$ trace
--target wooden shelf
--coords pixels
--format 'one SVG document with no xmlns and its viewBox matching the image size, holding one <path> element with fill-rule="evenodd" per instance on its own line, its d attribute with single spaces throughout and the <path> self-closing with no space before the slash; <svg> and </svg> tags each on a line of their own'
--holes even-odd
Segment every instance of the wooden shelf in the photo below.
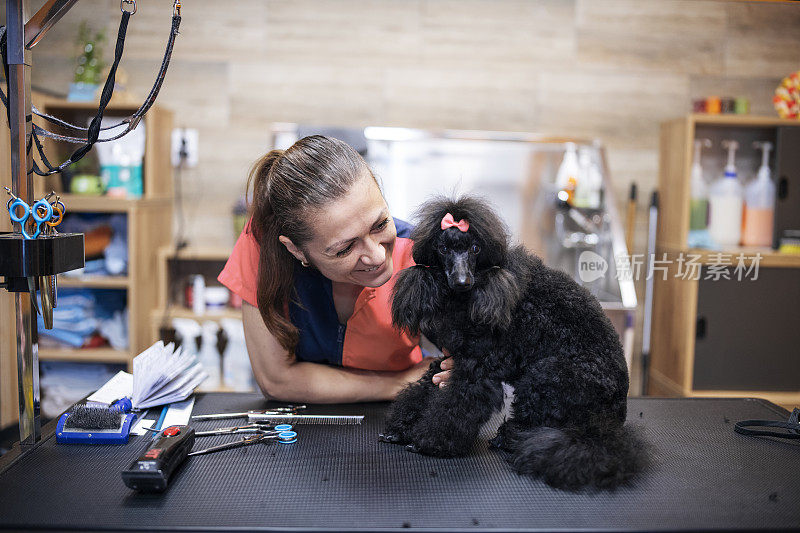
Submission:
<svg viewBox="0 0 800 533">
<path fill-rule="evenodd" d="M 723 250 L 713 250 L 696 248 L 679 250 L 671 248 L 658 248 L 657 260 L 662 253 L 667 253 L 671 257 L 682 253 L 686 256 L 700 256 L 696 261 L 703 265 L 720 263 L 719 256 L 726 256 L 726 261 L 735 266 L 739 255 L 743 254 L 744 262 L 748 265 L 760 253 L 759 267 L 788 268 L 800 268 L 800 255 L 781 253 L 769 247 L 734 247 Z"/>
<path fill-rule="evenodd" d="M 67 212 L 127 212 L 136 207 L 154 205 L 170 205 L 172 200 L 168 197 L 143 198 L 139 199 L 120 198 L 109 196 L 99 196 L 68 194 L 61 195 L 61 200 L 66 206 Z"/>
<path fill-rule="evenodd" d="M 682 386 L 678 384 L 659 372 L 654 372 L 651 376 L 656 386 L 657 394 L 669 396 L 684 396 L 702 398 L 761 398 L 782 406 L 790 411 L 794 408 L 800 406 L 800 392 L 794 391 L 774 391 L 752 390 L 693 390 L 685 392 Z"/>
<path fill-rule="evenodd" d="M 742 115 L 734 114 L 717 114 L 695 113 L 689 115 L 689 120 L 696 124 L 728 126 L 737 126 L 735 125 L 760 127 L 769 126 L 800 126 L 800 120 L 784 119 L 778 117 L 772 116 Z"/>
<path fill-rule="evenodd" d="M 44 101 L 49 113 L 58 112 L 59 110 L 78 111 L 90 111 L 95 114 L 100 101 L 66 101 L 61 99 L 49 98 Z M 106 111 L 134 113 L 140 106 L 142 102 L 123 103 L 117 102 L 112 99 L 106 107 Z"/>
<path fill-rule="evenodd" d="M 108 347 L 104 348 L 73 349 L 59 348 L 42 348 L 38 350 L 40 360 L 53 361 L 96 362 L 106 362 L 123 363 L 127 364 L 131 359 L 131 355 L 129 351 L 122 351 Z"/>
<path fill-rule="evenodd" d="M 88 275 L 79 277 L 71 276 L 58 276 L 58 287 L 73 288 L 79 287 L 94 288 L 127 289 L 130 287 L 130 279 L 126 276 L 110 276 Z"/>
<path fill-rule="evenodd" d="M 217 312 L 209 311 L 201 315 L 197 315 L 190 309 L 179 306 L 170 306 L 166 312 L 162 309 L 153 310 L 152 314 L 153 320 L 160 321 L 163 317 L 174 318 L 186 318 L 200 321 L 209 320 L 218 320 L 223 318 L 242 319 L 242 309 L 225 308 Z"/>
<path fill-rule="evenodd" d="M 159 257 L 163 260 L 171 259 L 194 260 L 214 260 L 227 261 L 232 252 L 232 248 L 225 246 L 192 246 L 186 247 L 178 251 L 172 246 L 159 248 Z"/>
<path fill-rule="evenodd" d="M 776 175 L 794 175 L 797 164 L 791 156 L 799 131 L 800 121 L 761 116 L 692 114 L 662 123 L 659 164 L 659 208 L 655 260 L 667 259 L 665 276 L 655 275 L 653 287 L 649 394 L 675 396 L 758 397 L 783 405 L 800 405 L 800 386 L 788 380 L 797 313 L 792 294 L 800 275 L 800 255 L 782 253 L 769 247 L 727 247 L 723 250 L 691 249 L 687 244 L 690 228 L 691 172 L 695 138 L 706 137 L 718 144 L 724 138 L 735 138 L 743 145 L 749 145 L 750 141 L 766 139 L 775 143 L 774 170 Z M 682 252 L 686 261 L 702 265 L 720 265 L 730 271 L 736 268 L 741 257 L 749 270 L 758 256 L 758 286 L 730 276 L 700 278 L 693 268 L 675 261 Z M 780 206 L 784 211 L 797 203 L 791 195 L 776 203 L 776 225 Z M 763 350 L 755 359 L 759 341 Z M 784 391 L 769 390 L 770 386 Z M 755 390 L 763 385 L 766 390 Z"/>
</svg>

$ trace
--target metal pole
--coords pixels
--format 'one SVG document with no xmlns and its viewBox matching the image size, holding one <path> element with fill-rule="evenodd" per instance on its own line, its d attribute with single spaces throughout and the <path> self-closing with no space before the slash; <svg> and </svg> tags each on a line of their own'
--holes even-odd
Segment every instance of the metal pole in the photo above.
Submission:
<svg viewBox="0 0 800 533">
<path fill-rule="evenodd" d="M 8 104 L 10 116 L 11 162 L 12 188 L 15 195 L 32 205 L 34 196 L 32 172 L 32 161 L 27 152 L 31 138 L 30 54 L 25 52 L 24 25 L 24 0 L 7 0 L 6 12 L 7 30 L 7 49 L 9 68 L 9 85 Z M 26 446 L 35 444 L 41 438 L 37 323 L 31 311 L 31 294 L 16 292 L 15 298 L 17 363 L 19 390 L 19 411 L 20 445 Z"/>
</svg>

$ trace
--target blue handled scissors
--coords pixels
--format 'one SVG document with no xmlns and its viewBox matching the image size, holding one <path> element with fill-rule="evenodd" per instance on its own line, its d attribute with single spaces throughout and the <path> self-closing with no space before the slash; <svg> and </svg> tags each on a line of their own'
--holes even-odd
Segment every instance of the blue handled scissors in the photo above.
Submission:
<svg viewBox="0 0 800 533">
<path fill-rule="evenodd" d="M 51 204 L 44 199 L 38 200 L 32 208 L 25 202 L 19 198 L 15 198 L 8 206 L 8 210 L 11 220 L 20 224 L 23 237 L 27 240 L 32 240 L 37 238 L 41 233 L 43 224 L 51 220 L 53 213 L 53 208 Z M 27 232 L 26 225 L 29 218 L 31 218 L 35 224 L 35 231 L 32 235 Z M 22 208 L 22 215 L 17 214 L 18 208 Z"/>
<path fill-rule="evenodd" d="M 293 431 L 283 431 L 276 434 L 273 432 L 267 432 L 247 437 L 237 441 L 230 442 L 198 451 L 194 451 L 188 454 L 188 456 L 198 455 L 245 446 L 261 443 L 267 444 L 271 442 L 277 442 L 283 444 L 291 444 L 297 442 L 297 433 Z"/>
</svg>

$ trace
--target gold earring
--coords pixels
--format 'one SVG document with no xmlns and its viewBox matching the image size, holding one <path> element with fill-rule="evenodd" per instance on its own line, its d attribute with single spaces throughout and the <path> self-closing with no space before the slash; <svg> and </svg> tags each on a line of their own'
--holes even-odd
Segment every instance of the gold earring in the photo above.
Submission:
<svg viewBox="0 0 800 533">
<path fill-rule="evenodd" d="M 308 267 L 310 264 L 307 262 L 303 260 L 301 260 L 301 265 L 304 267 Z"/>
</svg>

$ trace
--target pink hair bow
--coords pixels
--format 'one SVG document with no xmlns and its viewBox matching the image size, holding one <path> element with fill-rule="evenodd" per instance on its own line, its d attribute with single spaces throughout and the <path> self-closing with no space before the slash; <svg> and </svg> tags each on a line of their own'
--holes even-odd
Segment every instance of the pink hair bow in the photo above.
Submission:
<svg viewBox="0 0 800 533">
<path fill-rule="evenodd" d="M 441 222 L 441 229 L 444 230 L 451 227 L 456 227 L 462 232 L 467 232 L 469 228 L 469 222 L 463 219 L 456 223 L 451 213 L 447 213 L 444 217 Z"/>
</svg>

